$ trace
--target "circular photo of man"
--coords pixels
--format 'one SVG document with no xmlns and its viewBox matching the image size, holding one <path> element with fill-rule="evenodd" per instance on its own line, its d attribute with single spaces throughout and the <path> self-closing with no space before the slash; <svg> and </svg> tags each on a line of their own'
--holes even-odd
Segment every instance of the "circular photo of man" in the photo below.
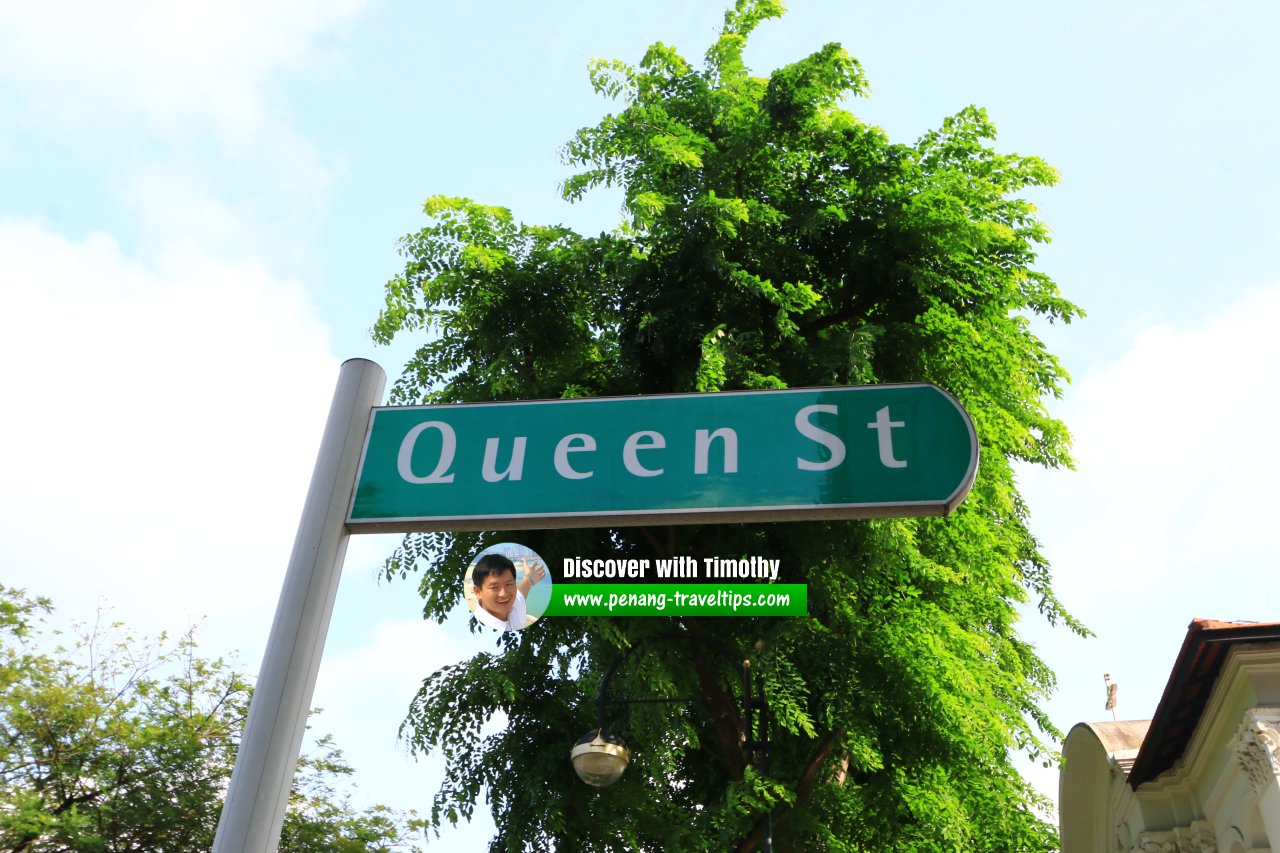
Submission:
<svg viewBox="0 0 1280 853">
<path fill-rule="evenodd" d="M 464 596 L 472 613 L 480 623 L 501 631 L 516 631 L 531 625 L 544 613 L 550 599 L 552 580 L 541 557 L 526 546 L 516 543 L 502 543 L 481 551 L 469 566 L 464 576 Z"/>
</svg>

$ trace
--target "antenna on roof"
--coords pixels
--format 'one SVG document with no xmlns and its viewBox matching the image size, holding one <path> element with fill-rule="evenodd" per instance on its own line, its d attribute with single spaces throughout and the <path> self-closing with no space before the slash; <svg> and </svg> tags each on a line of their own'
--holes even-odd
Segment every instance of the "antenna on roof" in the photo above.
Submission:
<svg viewBox="0 0 1280 853">
<path fill-rule="evenodd" d="M 1111 681 L 1110 673 L 1104 673 L 1104 682 L 1106 686 L 1106 698 L 1105 709 L 1111 711 L 1113 716 L 1113 721 L 1118 719 L 1116 712 L 1118 684 Z"/>
</svg>

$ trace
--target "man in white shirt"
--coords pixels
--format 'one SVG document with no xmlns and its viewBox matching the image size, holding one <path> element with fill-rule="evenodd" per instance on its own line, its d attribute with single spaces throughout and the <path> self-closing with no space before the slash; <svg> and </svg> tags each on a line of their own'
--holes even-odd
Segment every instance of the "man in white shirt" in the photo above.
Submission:
<svg viewBox="0 0 1280 853">
<path fill-rule="evenodd" d="M 527 564 L 524 577 L 517 581 L 518 574 L 514 562 L 499 553 L 489 553 L 479 558 L 472 571 L 472 582 L 478 604 L 473 613 L 481 623 L 498 630 L 521 630 L 525 625 L 527 611 L 526 597 L 532 586 L 545 576 L 545 571 L 540 561 L 534 561 L 531 566 Z"/>
</svg>

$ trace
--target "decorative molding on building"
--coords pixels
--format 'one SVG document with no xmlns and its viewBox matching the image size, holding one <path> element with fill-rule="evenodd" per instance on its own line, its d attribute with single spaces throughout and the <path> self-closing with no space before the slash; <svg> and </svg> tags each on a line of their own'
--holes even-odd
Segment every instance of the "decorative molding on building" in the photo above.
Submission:
<svg viewBox="0 0 1280 853">
<path fill-rule="evenodd" d="M 1149 831 L 1140 833 L 1132 848 L 1132 853 L 1182 853 L 1173 833 L 1166 831 L 1153 832 Z"/>
<path fill-rule="evenodd" d="M 1206 821 L 1194 821 L 1191 826 L 1170 831 L 1149 831 L 1140 833 L 1135 843 L 1127 849 L 1132 853 L 1218 853 L 1216 837 L 1211 825 Z"/>
<path fill-rule="evenodd" d="M 1131 842 L 1133 837 L 1128 818 L 1123 818 L 1116 823 L 1115 839 L 1116 845 L 1115 849 L 1119 851 L 1129 851 L 1132 849 Z"/>
<path fill-rule="evenodd" d="M 1255 794 L 1259 796 L 1280 776 L 1280 709 L 1270 708 L 1254 708 L 1246 711 L 1243 722 L 1232 741 L 1237 760 Z"/>
<path fill-rule="evenodd" d="M 1175 830 L 1174 834 L 1179 847 L 1180 853 L 1218 853 L 1216 836 L 1211 825 L 1205 821 L 1196 821 L 1188 828 Z"/>
<path fill-rule="evenodd" d="M 1064 742 L 1060 805 L 1061 848 L 1066 853 L 1280 853 L 1280 622 L 1203 624 L 1199 619 L 1193 626 L 1153 721 L 1114 721 L 1076 724 Z"/>
</svg>

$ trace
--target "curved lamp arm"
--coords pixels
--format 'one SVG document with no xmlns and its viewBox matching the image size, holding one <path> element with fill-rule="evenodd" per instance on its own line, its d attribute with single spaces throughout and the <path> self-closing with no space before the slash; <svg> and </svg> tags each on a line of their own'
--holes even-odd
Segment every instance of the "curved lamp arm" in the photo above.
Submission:
<svg viewBox="0 0 1280 853">
<path fill-rule="evenodd" d="M 669 631 L 642 638 L 613 659 L 602 678 L 597 695 L 597 709 L 598 731 L 605 731 L 607 720 L 608 695 L 612 681 L 618 670 L 628 657 L 648 642 L 668 639 L 685 640 L 716 652 L 736 669 L 741 679 L 743 710 L 744 748 L 749 762 L 755 763 L 757 756 L 761 759 L 761 769 L 767 772 L 768 732 L 768 704 L 764 693 L 762 676 L 757 672 L 756 685 L 759 698 L 753 698 L 750 674 L 750 661 L 735 657 L 725 645 L 711 638 L 684 631 Z M 648 700 L 664 702 L 688 700 Z"/>
</svg>

